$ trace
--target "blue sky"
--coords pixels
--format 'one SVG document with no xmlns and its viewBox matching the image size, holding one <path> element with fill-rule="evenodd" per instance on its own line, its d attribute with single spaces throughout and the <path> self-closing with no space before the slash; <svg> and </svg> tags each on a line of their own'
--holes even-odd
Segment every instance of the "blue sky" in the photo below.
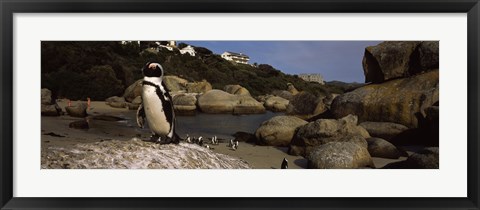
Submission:
<svg viewBox="0 0 480 210">
<path fill-rule="evenodd" d="M 205 47 L 220 55 L 225 51 L 244 53 L 250 57 L 250 63 L 269 64 L 287 74 L 314 73 L 321 73 L 326 81 L 330 81 L 335 80 L 347 82 L 364 82 L 364 78 L 362 65 L 362 61 L 365 47 L 378 44 L 381 41 L 178 41 L 197 46 Z"/>
</svg>

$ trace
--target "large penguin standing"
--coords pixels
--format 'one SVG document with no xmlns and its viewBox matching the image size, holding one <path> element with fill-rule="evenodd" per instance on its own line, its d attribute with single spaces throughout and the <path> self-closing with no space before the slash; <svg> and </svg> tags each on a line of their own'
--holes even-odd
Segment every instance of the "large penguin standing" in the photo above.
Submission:
<svg viewBox="0 0 480 210">
<path fill-rule="evenodd" d="M 163 67 L 158 63 L 148 62 L 142 69 L 144 77 L 143 83 L 142 98 L 143 103 L 140 106 L 137 111 L 137 123 L 139 127 L 143 128 L 145 120 L 147 121 L 152 134 L 151 140 L 161 144 L 166 144 L 173 143 L 178 144 L 180 140 L 179 136 L 176 134 L 175 129 L 176 120 L 173 105 L 173 101 L 163 80 Z"/>
</svg>

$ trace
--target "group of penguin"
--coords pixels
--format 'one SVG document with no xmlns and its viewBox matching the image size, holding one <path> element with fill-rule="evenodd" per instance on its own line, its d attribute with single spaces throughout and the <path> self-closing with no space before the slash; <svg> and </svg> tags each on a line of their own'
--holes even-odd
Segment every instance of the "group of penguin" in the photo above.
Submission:
<svg viewBox="0 0 480 210">
<path fill-rule="evenodd" d="M 197 138 L 195 137 L 191 138 L 187 133 L 187 137 L 185 138 L 185 142 L 187 143 L 196 144 L 200 146 L 204 147 L 208 149 L 214 149 L 204 142 L 204 141 L 202 136 L 201 136 Z M 233 141 L 233 139 L 231 139 L 229 145 L 226 146 L 229 147 L 233 150 L 237 150 L 239 145 L 238 141 Z M 219 140 L 218 142 L 217 136 L 213 136 L 215 137 L 210 138 L 210 144 L 213 145 L 219 145 Z"/>
<path fill-rule="evenodd" d="M 176 120 L 174 110 L 173 101 L 168 89 L 163 80 L 164 71 L 161 65 L 156 62 L 147 62 L 141 70 L 144 76 L 142 84 L 142 91 L 141 95 L 142 99 L 142 104 L 138 107 L 136 120 L 139 127 L 143 128 L 146 120 L 152 133 L 151 140 L 160 144 L 177 144 L 182 140 L 175 131 Z M 210 145 L 203 143 L 203 137 L 195 138 L 190 138 L 187 134 L 186 143 L 194 143 L 207 148 L 210 149 Z M 239 145 L 238 141 L 234 141 L 231 139 L 228 145 L 232 150 L 237 150 Z M 288 162 L 285 157 L 280 168 L 287 169 L 288 167 Z M 215 135 L 211 140 L 211 144 L 218 145 L 218 141 Z"/>
</svg>

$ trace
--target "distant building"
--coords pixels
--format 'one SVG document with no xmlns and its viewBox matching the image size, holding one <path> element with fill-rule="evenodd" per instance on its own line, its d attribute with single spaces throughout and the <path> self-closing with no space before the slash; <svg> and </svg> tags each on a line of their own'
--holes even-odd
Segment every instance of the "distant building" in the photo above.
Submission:
<svg viewBox="0 0 480 210">
<path fill-rule="evenodd" d="M 187 53 L 191 56 L 195 56 L 196 53 L 193 47 L 189 45 L 188 46 L 183 48 L 179 50 L 181 54 L 183 54 Z"/>
<path fill-rule="evenodd" d="M 221 54 L 221 57 L 226 60 L 233 61 L 237 63 L 248 64 L 249 58 L 250 57 L 246 55 L 241 53 L 227 52 L 223 52 L 225 53 Z"/>
<path fill-rule="evenodd" d="M 316 82 L 323 85 L 324 84 L 325 84 L 324 80 L 322 75 L 318 74 L 299 74 L 298 76 L 302 79 L 309 82 Z"/>
<path fill-rule="evenodd" d="M 172 50 L 177 47 L 176 45 L 176 41 L 156 41 L 158 42 L 154 42 L 157 44 L 158 48 L 165 48 L 170 51 L 174 51 Z"/>
</svg>

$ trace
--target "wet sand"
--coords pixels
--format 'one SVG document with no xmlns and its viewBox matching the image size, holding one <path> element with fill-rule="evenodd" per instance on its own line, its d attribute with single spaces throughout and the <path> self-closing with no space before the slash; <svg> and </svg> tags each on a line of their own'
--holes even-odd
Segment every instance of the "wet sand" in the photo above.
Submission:
<svg viewBox="0 0 480 210">
<path fill-rule="evenodd" d="M 145 129 L 141 129 L 132 123 L 131 116 L 132 111 L 128 111 L 127 109 L 113 108 L 100 101 L 91 102 L 91 108 L 87 109 L 90 129 L 84 130 L 69 128 L 69 123 L 75 121 L 82 120 L 82 118 L 76 118 L 65 115 L 57 117 L 41 117 L 41 130 L 42 152 L 51 146 L 67 148 L 78 143 L 89 143 L 113 140 L 129 140 L 135 137 L 143 139 L 149 139 L 150 133 Z M 227 143 L 221 143 L 218 145 L 211 145 L 214 152 L 228 155 L 242 159 L 248 162 L 253 168 L 260 169 L 276 169 L 280 168 L 283 158 L 287 158 L 289 162 L 289 169 L 301 169 L 307 167 L 307 160 L 300 156 L 292 156 L 286 153 L 288 147 L 259 146 L 243 142 L 240 142 L 238 150 L 233 150 L 227 146 Z M 389 163 L 405 160 L 405 156 L 398 159 L 373 158 L 376 167 L 379 168 Z M 96 116 L 112 116 L 126 119 L 121 121 L 109 121 L 96 119 Z M 59 101 L 58 104 L 62 109 L 67 105 L 66 101 Z M 71 102 L 74 105 L 79 102 Z M 203 138 L 209 138 L 207 135 Z"/>
</svg>

